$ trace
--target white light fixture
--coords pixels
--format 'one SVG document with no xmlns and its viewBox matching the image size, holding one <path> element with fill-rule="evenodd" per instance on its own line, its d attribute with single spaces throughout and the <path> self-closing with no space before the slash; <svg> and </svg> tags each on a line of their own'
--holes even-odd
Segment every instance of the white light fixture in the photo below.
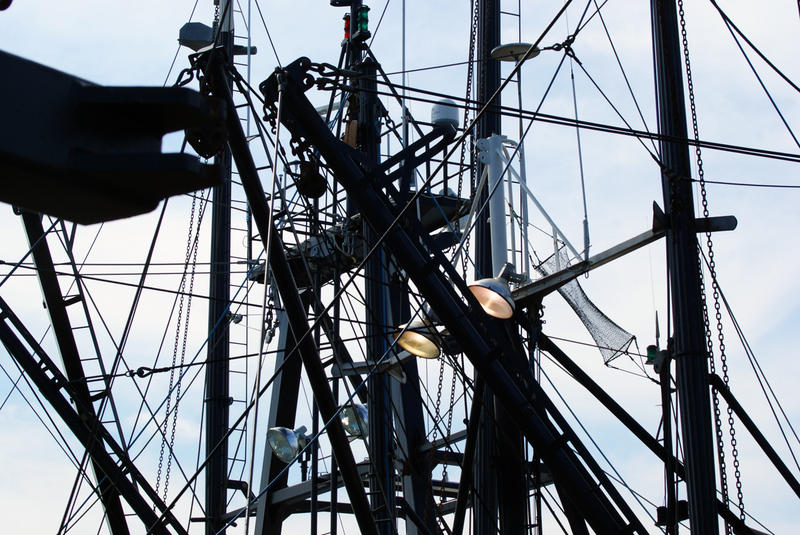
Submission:
<svg viewBox="0 0 800 535">
<path fill-rule="evenodd" d="M 267 433 L 267 441 L 277 458 L 286 463 L 291 462 L 297 455 L 302 448 L 306 446 L 309 438 L 306 434 L 306 427 L 302 426 L 294 430 L 283 427 L 278 427 L 270 428 Z"/>
<path fill-rule="evenodd" d="M 522 59 L 523 61 L 530 59 L 539 55 L 540 51 L 539 47 L 534 47 L 529 43 L 510 43 L 497 46 L 492 50 L 490 54 L 493 59 L 497 60 L 517 63 Z"/>
<path fill-rule="evenodd" d="M 507 263 L 503 267 L 497 277 L 478 280 L 469 285 L 469 289 L 479 302 L 486 313 L 493 317 L 501 319 L 507 319 L 513 316 L 515 309 L 515 303 L 508 284 L 508 279 L 513 276 L 513 266 Z"/>
<path fill-rule="evenodd" d="M 394 339 L 401 348 L 418 357 L 429 359 L 434 359 L 439 357 L 441 353 L 439 337 L 434 326 L 430 323 L 423 320 L 417 320 L 398 328 L 393 335 Z"/>
<path fill-rule="evenodd" d="M 344 408 L 340 414 L 340 420 L 347 434 L 353 437 L 360 438 L 365 438 L 368 434 L 368 423 L 369 423 L 367 406 L 363 404 L 353 403 Z"/>
</svg>

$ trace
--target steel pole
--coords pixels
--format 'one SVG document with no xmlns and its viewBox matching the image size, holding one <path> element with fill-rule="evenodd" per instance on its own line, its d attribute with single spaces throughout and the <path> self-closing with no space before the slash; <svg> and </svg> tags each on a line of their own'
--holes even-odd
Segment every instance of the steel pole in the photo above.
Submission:
<svg viewBox="0 0 800 535">
<path fill-rule="evenodd" d="M 482 400 L 474 399 L 472 403 L 480 403 L 483 407 L 480 418 L 481 422 L 478 434 L 475 457 L 473 511 L 473 528 L 476 535 L 493 535 L 497 530 L 497 511 L 496 480 L 493 461 L 496 451 L 494 417 L 494 396 L 488 387 L 484 392 Z M 477 100 L 483 106 L 500 86 L 500 63 L 491 58 L 491 51 L 500 44 L 500 0 L 477 0 L 479 3 L 477 47 Z M 479 214 L 475 232 L 476 278 L 493 276 L 490 228 L 487 214 Z M 501 132 L 501 117 L 498 111 L 500 103 L 499 96 L 492 106 L 488 108 L 477 124 L 476 139 L 485 139 Z M 475 194 L 481 207 L 488 197 L 488 184 Z M 476 187 L 477 176 L 472 187 Z"/>
<path fill-rule="evenodd" d="M 691 530 L 696 533 L 713 534 L 718 532 L 714 451 L 708 381 L 708 365 L 700 288 L 700 277 L 691 182 L 684 178 L 692 176 L 688 144 L 684 141 L 669 141 L 665 139 L 687 140 L 686 114 L 675 0 L 651 0 L 653 39 L 655 59 L 659 135 L 665 136 L 660 145 L 662 187 L 665 211 L 669 219 L 667 234 L 667 259 L 673 308 L 674 334 L 674 356 L 676 364 L 676 383 L 685 458 L 687 490 Z"/>
<path fill-rule="evenodd" d="M 231 186 L 231 165 L 232 159 L 230 150 L 227 146 L 215 159 L 221 170 L 222 181 L 212 191 L 212 220 L 210 262 L 208 324 L 209 337 L 207 354 L 208 364 L 206 368 L 204 401 L 206 406 L 205 431 L 205 449 L 208 462 L 205 481 L 206 535 L 224 534 L 227 490 L 227 468 L 228 450 L 226 437 L 229 423 L 229 407 L 231 402 L 229 392 L 229 322 L 227 318 L 230 296 L 230 268 Z M 220 0 L 220 18 L 222 22 L 220 37 L 227 59 L 232 60 L 233 27 L 231 7 L 227 0 Z"/>
</svg>

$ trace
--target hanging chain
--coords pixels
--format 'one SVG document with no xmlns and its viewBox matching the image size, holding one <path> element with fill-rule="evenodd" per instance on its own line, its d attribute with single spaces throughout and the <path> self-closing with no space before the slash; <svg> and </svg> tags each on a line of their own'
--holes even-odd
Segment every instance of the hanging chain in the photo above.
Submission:
<svg viewBox="0 0 800 535">
<path fill-rule="evenodd" d="M 728 387 L 729 381 L 728 369 L 723 330 L 719 288 L 716 273 L 716 267 L 711 232 L 706 232 L 706 244 L 708 252 L 708 266 L 712 281 L 712 293 L 714 300 L 716 326 L 719 345 L 719 352 L 724 384 Z M 678 0 L 678 4 L 685 66 L 687 74 L 687 84 L 689 95 L 694 140 L 699 142 L 699 134 L 692 76 L 689 56 L 687 35 L 683 4 L 683 0 Z M 742 486 L 737 444 L 734 425 L 733 411 L 731 407 L 727 406 L 728 421 L 736 487 L 740 519 L 745 520 Z M 695 147 L 703 213 L 703 217 L 709 218 L 708 202 L 700 146 L 696 142 Z M 704 299 L 707 338 L 709 345 L 711 336 L 707 310 Z M 718 406 L 719 402 L 715 391 L 714 395 L 715 405 L 715 415 L 719 426 L 720 412 Z M 712 358 L 712 372 L 714 371 Z"/>
<path fill-rule="evenodd" d="M 431 442 L 434 442 L 438 436 L 438 424 L 440 420 L 440 409 L 442 394 L 443 380 L 445 363 L 443 358 L 440 358 L 440 364 L 437 393 L 435 405 L 432 436 Z"/>
<path fill-rule="evenodd" d="M 167 443 L 166 434 L 168 427 L 168 419 L 172 406 L 172 392 L 174 384 L 176 365 L 178 358 L 178 347 L 186 292 L 181 292 L 179 302 L 176 326 L 176 333 L 172 359 L 163 427 L 163 436 L 160 449 L 156 486 L 156 492 L 158 492 L 162 475 L 162 471 L 165 449 Z M 166 501 L 172 457 L 172 450 L 174 443 L 175 432 L 181 383 L 179 379 L 176 391 L 171 434 L 169 442 L 169 452 L 163 493 L 163 497 Z M 194 230 L 194 219 L 196 207 L 196 198 L 193 197 L 190 215 L 190 222 L 188 234 L 184 268 L 186 270 L 192 257 L 192 265 L 196 264 L 197 247 L 194 248 L 194 255 L 192 256 L 192 237 Z M 191 297 L 187 303 L 186 320 L 184 324 L 183 338 L 180 365 L 183 367 L 188 333 L 188 324 L 191 302 Z M 194 279 L 194 268 L 192 271 L 189 294 L 191 296 Z M 184 271 L 184 277 L 181 282 L 180 289 L 185 288 L 186 280 Z"/>
<path fill-rule="evenodd" d="M 729 493 L 727 477 L 727 464 L 724 449 L 724 436 L 722 428 L 720 404 L 718 392 L 712 388 L 712 396 L 715 424 L 715 433 L 717 445 L 717 453 L 720 476 L 720 491 L 722 496 L 722 500 L 727 506 L 729 503 Z M 709 358 L 710 370 L 712 374 L 716 373 L 716 368 L 713 350 L 713 340 L 708 313 L 707 298 L 704 277 L 700 276 L 699 280 L 707 349 Z M 725 527 L 727 535 L 732 535 L 732 527 L 726 522 Z M 702 274 L 702 263 L 700 255 L 698 253 L 698 271 Z"/>
<path fill-rule="evenodd" d="M 449 437 L 451 434 L 451 430 L 453 417 L 457 376 L 454 368 L 452 375 L 449 406 L 447 422 L 445 429 L 445 436 Z M 445 497 L 444 488 L 444 484 L 447 480 L 447 473 L 448 465 L 444 464 L 442 473 L 443 489 L 442 495 L 440 497 L 440 505 L 444 503 Z M 441 388 L 442 380 L 440 376 L 440 392 Z M 445 362 L 443 358 L 441 362 Z"/>
<path fill-rule="evenodd" d="M 219 24 L 220 12 L 220 0 L 214 0 L 214 15 L 213 24 L 212 29 L 213 27 L 212 35 L 215 35 Z"/>
<path fill-rule="evenodd" d="M 198 251 L 197 240 L 195 237 L 193 248 L 191 267 L 191 275 L 189 279 L 188 297 L 187 301 L 183 335 L 181 346 L 181 352 L 179 364 L 179 368 L 183 369 L 186 354 L 190 315 L 195 277 Z M 177 380 L 175 403 L 170 440 L 170 452 L 173 449 L 177 424 L 179 403 L 181 398 L 182 382 L 180 378 Z M 171 467 L 173 457 L 171 454 L 168 458 L 164 487 L 164 500 L 166 501 L 167 492 L 170 479 Z M 199 235 L 200 227 L 200 223 L 203 216 L 204 206 L 198 215 L 196 231 Z M 189 217 L 193 217 L 195 199 L 193 199 L 192 215 Z"/>
<path fill-rule="evenodd" d="M 467 74 L 465 99 L 468 103 L 472 92 L 472 81 L 474 73 L 474 65 L 475 47 L 477 36 L 476 30 L 479 16 L 479 1 L 473 0 L 473 14 L 471 32 L 472 39 L 470 38 L 467 68 Z M 457 195 L 462 196 L 464 169 L 464 165 L 466 154 L 466 143 L 462 143 L 460 157 Z M 463 122 L 465 129 L 469 122 L 469 115 L 470 111 L 469 106 L 465 106 Z"/>
<path fill-rule="evenodd" d="M 465 98 L 468 103 L 472 92 L 472 82 L 474 74 L 474 61 L 477 36 L 477 28 L 479 17 L 479 1 L 473 0 L 473 12 L 469 47 Z M 463 181 L 467 142 L 465 137 L 465 142 L 462 143 L 459 164 L 459 171 L 457 191 L 457 195 L 461 198 L 463 194 Z M 468 256 L 465 251 L 468 251 L 470 235 L 467 235 L 464 239 L 464 246 L 465 254 L 461 256 L 462 268 L 462 273 L 466 276 L 468 265 Z M 469 106 L 465 106 L 463 123 L 465 130 L 469 122 L 470 113 Z M 474 194 L 471 190 L 474 185 L 471 185 L 469 199 L 474 198 Z M 464 233 L 468 229 L 459 229 Z"/>
<path fill-rule="evenodd" d="M 278 324 L 274 319 L 275 298 L 274 300 L 275 292 L 275 286 L 270 283 L 267 305 L 267 310 L 265 319 L 264 338 L 262 341 L 262 347 L 266 346 L 273 340 Z"/>
</svg>

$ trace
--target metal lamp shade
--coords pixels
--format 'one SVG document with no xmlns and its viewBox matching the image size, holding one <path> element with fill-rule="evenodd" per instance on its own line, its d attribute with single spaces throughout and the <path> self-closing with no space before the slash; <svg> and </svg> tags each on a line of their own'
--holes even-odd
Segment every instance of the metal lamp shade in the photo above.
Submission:
<svg viewBox="0 0 800 535">
<path fill-rule="evenodd" d="M 400 347 L 413 355 L 421 358 L 432 359 L 438 358 L 441 353 L 440 345 L 438 342 L 438 337 L 433 326 L 423 321 L 417 320 L 405 326 L 401 327 L 394 333 L 394 337 Z"/>
<path fill-rule="evenodd" d="M 469 288 L 487 314 L 493 317 L 501 319 L 507 319 L 512 317 L 515 309 L 514 302 L 508 283 L 504 279 L 498 278 L 488 278 L 479 280 L 470 285 Z"/>
<path fill-rule="evenodd" d="M 353 404 L 344 408 L 340 415 L 340 419 L 347 434 L 354 437 L 366 437 L 368 433 L 368 410 L 366 405 L 362 404 Z"/>
<path fill-rule="evenodd" d="M 282 462 L 287 463 L 291 462 L 297 455 L 301 448 L 301 435 L 306 430 L 304 426 L 295 431 L 284 427 L 275 427 L 269 429 L 267 433 L 267 441 L 274 453 Z"/>
</svg>

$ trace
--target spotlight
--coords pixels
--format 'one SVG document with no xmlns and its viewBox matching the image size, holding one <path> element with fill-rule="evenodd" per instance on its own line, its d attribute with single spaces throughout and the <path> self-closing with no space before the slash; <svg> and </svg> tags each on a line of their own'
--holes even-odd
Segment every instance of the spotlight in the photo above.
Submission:
<svg viewBox="0 0 800 535">
<path fill-rule="evenodd" d="M 294 430 L 283 427 L 278 427 L 270 428 L 267 433 L 267 440 L 276 457 L 285 463 L 291 462 L 297 455 L 302 448 L 306 446 L 309 438 L 306 434 L 306 427 L 302 426 Z"/>
<path fill-rule="evenodd" d="M 512 294 L 507 281 L 514 276 L 512 265 L 507 263 L 503 267 L 497 277 L 478 280 L 471 284 L 469 288 L 487 314 L 493 317 L 501 319 L 507 319 L 513 317 L 515 306 Z"/>
<path fill-rule="evenodd" d="M 439 357 L 441 353 L 441 345 L 440 338 L 434 326 L 430 323 L 423 320 L 417 320 L 398 328 L 393 335 L 398 344 L 401 348 L 418 357 L 429 359 L 434 359 Z"/>
<path fill-rule="evenodd" d="M 340 414 L 340 420 L 347 434 L 356 438 L 366 438 L 368 434 L 368 410 L 366 405 L 354 403 L 344 408 Z"/>
</svg>

